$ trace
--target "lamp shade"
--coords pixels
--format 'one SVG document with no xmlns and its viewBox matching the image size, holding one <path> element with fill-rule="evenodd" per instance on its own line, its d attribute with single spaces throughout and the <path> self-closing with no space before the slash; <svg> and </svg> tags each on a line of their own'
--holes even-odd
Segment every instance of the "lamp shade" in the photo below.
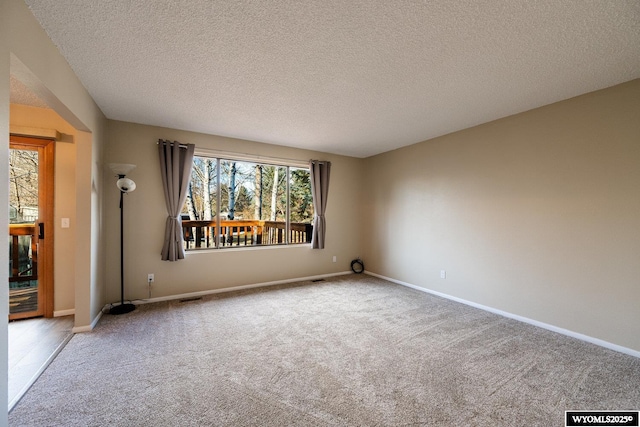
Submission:
<svg viewBox="0 0 640 427">
<path fill-rule="evenodd" d="M 126 175 L 134 169 L 135 169 L 136 165 L 132 164 L 118 163 L 111 163 L 107 166 L 117 175 L 120 176 L 124 176 Z"/>
<path fill-rule="evenodd" d="M 121 178 L 116 182 L 117 186 L 122 192 L 126 193 L 134 191 L 136 187 L 136 185 L 134 181 L 128 178 Z"/>
</svg>

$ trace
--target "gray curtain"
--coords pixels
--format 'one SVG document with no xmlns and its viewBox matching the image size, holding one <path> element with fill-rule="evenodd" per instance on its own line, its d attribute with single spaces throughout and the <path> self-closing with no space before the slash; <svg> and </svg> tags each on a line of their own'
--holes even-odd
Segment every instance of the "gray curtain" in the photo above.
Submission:
<svg viewBox="0 0 640 427">
<path fill-rule="evenodd" d="M 159 140 L 158 147 L 162 180 L 168 216 L 166 222 L 164 242 L 161 254 L 162 260 L 175 261 L 185 258 L 180 213 L 186 198 L 192 167 L 195 145 L 191 144 L 182 145 L 175 141 L 174 142 Z"/>
<path fill-rule="evenodd" d="M 325 245 L 325 232 L 326 228 L 325 213 L 327 202 L 331 163 L 326 161 L 310 160 L 310 177 L 313 202 L 315 211 L 314 216 L 314 224 L 311 243 L 313 249 L 323 249 Z"/>
</svg>

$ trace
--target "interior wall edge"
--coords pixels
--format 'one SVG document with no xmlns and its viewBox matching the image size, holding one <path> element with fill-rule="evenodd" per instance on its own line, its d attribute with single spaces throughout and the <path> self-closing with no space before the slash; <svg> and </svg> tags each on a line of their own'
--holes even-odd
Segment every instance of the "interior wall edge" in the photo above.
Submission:
<svg viewBox="0 0 640 427">
<path fill-rule="evenodd" d="M 10 64 L 9 21 L 10 7 L 6 1 L 0 1 L 0 148 L 0 172 L 3 176 L 8 177 L 9 132 Z M 2 327 L 0 331 L 0 384 L 0 401 L 4 405 L 8 405 L 8 327 Z M 9 254 L 8 245 L 4 245 L 0 253 L 0 274 L 8 278 Z M 8 320 L 9 308 L 9 291 L 8 286 L 0 294 L 0 315 Z M 9 209 L 2 209 L 0 213 L 0 223 L 8 240 Z M 8 206 L 9 202 L 8 185 L 3 185 L 0 189 L 0 199 Z M 0 426 L 8 425 L 8 411 L 1 410 L 0 415 Z"/>
</svg>

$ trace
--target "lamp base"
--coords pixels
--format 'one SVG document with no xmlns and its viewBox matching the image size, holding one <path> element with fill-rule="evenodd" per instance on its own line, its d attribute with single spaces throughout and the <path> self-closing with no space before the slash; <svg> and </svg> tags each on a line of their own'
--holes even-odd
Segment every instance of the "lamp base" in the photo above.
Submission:
<svg viewBox="0 0 640 427">
<path fill-rule="evenodd" d="M 110 309 L 109 314 L 117 315 L 124 314 L 128 313 L 134 310 L 135 310 L 136 306 L 134 304 L 126 303 L 125 304 L 121 304 L 113 307 Z"/>
</svg>

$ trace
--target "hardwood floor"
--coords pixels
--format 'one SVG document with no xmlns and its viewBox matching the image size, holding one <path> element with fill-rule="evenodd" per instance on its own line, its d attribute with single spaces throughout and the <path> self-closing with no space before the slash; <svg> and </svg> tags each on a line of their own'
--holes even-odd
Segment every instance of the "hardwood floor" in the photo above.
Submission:
<svg viewBox="0 0 640 427">
<path fill-rule="evenodd" d="M 39 318 L 13 321 L 8 324 L 8 345 L 9 349 L 8 362 L 8 382 L 9 412 L 73 335 L 71 331 L 74 323 L 74 315 L 54 318 Z"/>
</svg>

